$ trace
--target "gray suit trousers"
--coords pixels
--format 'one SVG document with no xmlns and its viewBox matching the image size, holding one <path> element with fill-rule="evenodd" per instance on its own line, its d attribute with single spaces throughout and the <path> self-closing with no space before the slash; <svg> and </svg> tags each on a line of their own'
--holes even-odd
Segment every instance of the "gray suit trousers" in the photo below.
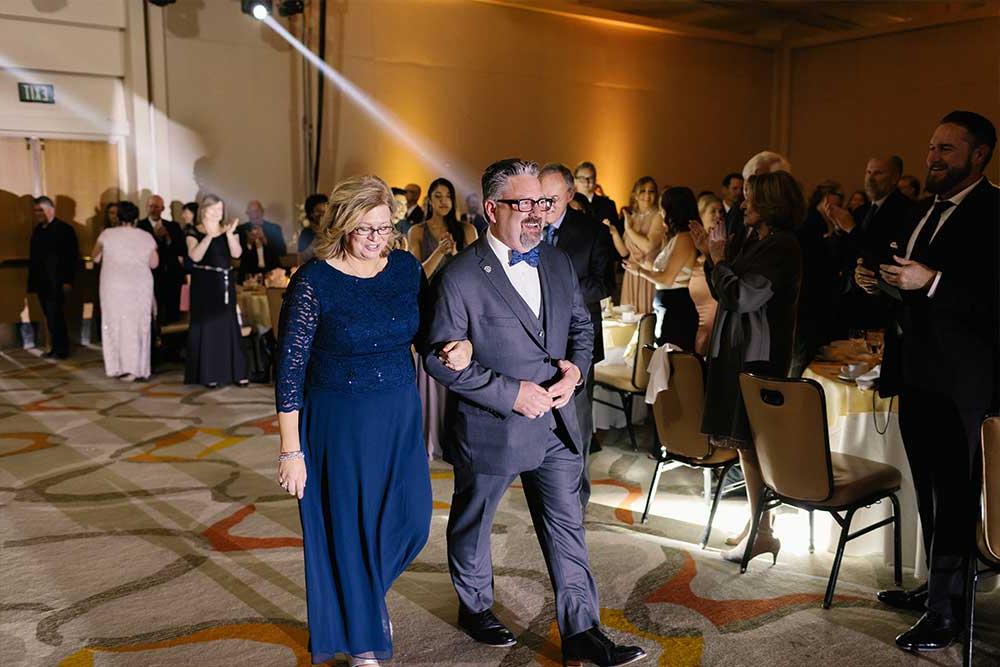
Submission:
<svg viewBox="0 0 1000 667">
<path fill-rule="evenodd" d="M 555 594 L 557 621 L 562 637 L 570 637 L 600 624 L 597 589 L 590 570 L 580 500 L 582 457 L 571 450 L 552 432 L 546 445 L 546 455 L 540 467 L 520 473 L 522 485 Z M 474 614 L 491 608 L 494 600 L 491 549 L 491 529 L 496 510 L 504 494 L 518 475 L 499 475 L 477 474 L 467 467 L 456 467 L 454 492 L 447 530 L 447 542 L 450 573 L 461 604 Z"/>
</svg>

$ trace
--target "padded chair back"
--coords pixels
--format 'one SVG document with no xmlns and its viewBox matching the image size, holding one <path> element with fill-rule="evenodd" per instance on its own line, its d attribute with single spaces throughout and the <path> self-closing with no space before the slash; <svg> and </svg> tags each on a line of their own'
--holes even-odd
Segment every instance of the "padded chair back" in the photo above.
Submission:
<svg viewBox="0 0 1000 667">
<path fill-rule="evenodd" d="M 644 362 L 643 350 L 648 346 L 652 346 L 655 336 L 655 315 L 650 313 L 642 316 L 637 326 L 638 335 L 633 367 L 632 384 L 640 390 L 645 390 L 649 383 L 648 359 Z"/>
<path fill-rule="evenodd" d="M 990 417 L 983 422 L 982 429 L 983 468 L 983 511 L 982 522 L 984 542 L 989 556 L 995 562 L 1000 562 L 1000 417 Z"/>
<path fill-rule="evenodd" d="M 701 432 L 705 394 L 705 372 L 703 360 L 697 355 L 689 352 L 671 351 L 668 355 L 670 370 L 669 388 L 658 393 L 652 409 L 659 441 L 668 453 L 694 459 L 704 458 L 712 454 L 709 438 Z"/>
<path fill-rule="evenodd" d="M 279 325 L 280 313 L 282 305 L 285 288 L 277 287 L 267 287 L 267 296 L 270 321 L 273 335 L 277 338 L 279 335 Z"/>
<path fill-rule="evenodd" d="M 738 378 L 764 482 L 781 496 L 807 502 L 819 502 L 831 497 L 833 490 L 832 466 L 829 447 L 824 393 L 820 385 L 810 380 L 768 378 L 742 372 Z"/>
</svg>

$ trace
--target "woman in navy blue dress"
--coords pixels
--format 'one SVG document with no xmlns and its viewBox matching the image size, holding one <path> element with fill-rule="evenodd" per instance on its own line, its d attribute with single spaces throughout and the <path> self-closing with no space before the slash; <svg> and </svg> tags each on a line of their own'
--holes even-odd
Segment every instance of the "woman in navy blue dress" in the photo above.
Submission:
<svg viewBox="0 0 1000 667">
<path fill-rule="evenodd" d="M 392 656 L 391 629 L 384 598 L 389 588 L 422 549 L 428 537 L 432 499 L 411 347 L 418 330 L 420 293 L 425 282 L 420 264 L 408 252 L 389 250 L 395 234 L 390 213 L 394 202 L 390 189 L 376 176 L 350 178 L 335 187 L 315 241 L 316 258 L 298 269 L 287 289 L 281 315 L 276 399 L 280 428 L 279 484 L 298 499 L 303 530 L 310 649 L 314 663 L 324 662 L 340 652 L 348 655 L 352 665 L 375 664 Z M 471 343 L 450 343 L 441 354 L 449 366 L 461 371 L 471 359 Z"/>
</svg>

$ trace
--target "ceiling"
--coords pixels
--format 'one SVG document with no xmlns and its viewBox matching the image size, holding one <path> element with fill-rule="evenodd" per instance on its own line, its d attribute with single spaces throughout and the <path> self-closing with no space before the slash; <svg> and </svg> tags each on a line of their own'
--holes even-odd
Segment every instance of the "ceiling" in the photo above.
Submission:
<svg viewBox="0 0 1000 667">
<path fill-rule="evenodd" d="M 612 11 L 689 27 L 774 41 L 829 37 L 856 31 L 875 30 L 913 22 L 949 21 L 960 15 L 971 12 L 999 8 L 998 0 L 959 1 L 947 2 L 916 0 L 888 2 L 873 0 L 753 0 L 568 0 L 572 4 L 594 10 Z"/>
</svg>

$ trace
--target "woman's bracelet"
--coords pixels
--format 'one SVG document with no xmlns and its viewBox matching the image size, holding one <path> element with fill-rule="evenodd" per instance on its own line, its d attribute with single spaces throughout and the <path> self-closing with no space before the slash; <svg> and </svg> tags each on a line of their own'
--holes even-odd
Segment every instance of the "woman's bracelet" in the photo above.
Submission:
<svg viewBox="0 0 1000 667">
<path fill-rule="evenodd" d="M 295 451 L 285 452 L 280 453 L 278 459 L 278 463 L 282 462 L 299 459 L 304 459 L 304 454 L 300 449 Z"/>
</svg>

